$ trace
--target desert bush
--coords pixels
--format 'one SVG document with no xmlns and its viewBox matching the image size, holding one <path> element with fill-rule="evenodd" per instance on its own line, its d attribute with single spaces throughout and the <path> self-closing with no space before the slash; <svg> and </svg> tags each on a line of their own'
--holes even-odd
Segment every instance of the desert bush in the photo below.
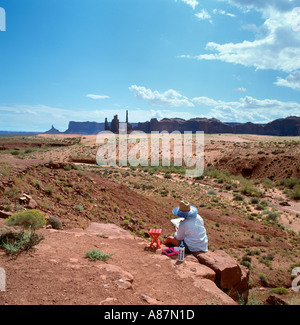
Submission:
<svg viewBox="0 0 300 325">
<path fill-rule="evenodd" d="M 258 204 L 259 203 L 259 199 L 257 197 L 253 197 L 250 199 L 250 203 L 253 204 Z"/>
<path fill-rule="evenodd" d="M 256 255 L 260 255 L 260 251 L 257 249 L 253 249 L 255 250 L 248 250 L 246 254 L 247 255 L 251 256 Z"/>
<path fill-rule="evenodd" d="M 53 229 L 57 229 L 58 230 L 62 228 L 62 223 L 59 218 L 58 218 L 54 216 L 50 216 L 47 221 L 52 227 Z"/>
<path fill-rule="evenodd" d="M 290 195 L 290 199 L 291 198 L 295 200 L 300 200 L 300 185 L 296 185 L 290 193 L 289 197 Z"/>
<path fill-rule="evenodd" d="M 4 194 L 13 199 L 18 199 L 21 193 L 21 191 L 19 187 L 14 185 L 10 188 L 6 188 L 4 192 Z"/>
<path fill-rule="evenodd" d="M 82 204 L 78 204 L 75 206 L 75 210 L 80 211 L 80 212 L 85 210 L 84 209 L 84 208 Z"/>
<path fill-rule="evenodd" d="M 243 201 L 244 199 L 244 197 L 238 193 L 234 193 L 234 195 L 233 200 L 238 201 Z"/>
<path fill-rule="evenodd" d="M 271 261 L 275 258 L 274 257 L 273 254 L 267 254 L 262 256 L 258 259 L 259 261 L 260 262 L 264 264 L 270 268 L 272 265 Z"/>
<path fill-rule="evenodd" d="M 51 187 L 47 186 L 48 187 L 44 188 L 45 193 L 49 195 L 52 195 L 53 191 L 53 189 Z"/>
<path fill-rule="evenodd" d="M 170 172 L 166 172 L 164 176 L 164 178 L 169 179 L 173 178 L 172 177 L 172 174 L 171 176 Z"/>
<path fill-rule="evenodd" d="M 19 226 L 23 228 L 23 230 L 19 231 L 18 235 L 11 238 L 6 238 L 6 242 L 2 240 L 2 245 L 6 252 L 10 254 L 16 254 L 23 250 L 28 250 L 39 243 L 43 238 L 43 236 L 36 234 L 35 231 L 41 227 L 46 223 L 46 219 L 44 217 L 44 213 L 38 210 L 26 210 L 15 213 L 5 221 L 5 226 Z"/>
<path fill-rule="evenodd" d="M 169 192 L 169 190 L 165 188 L 163 188 L 160 192 L 161 196 L 164 197 L 168 196 Z"/>
<path fill-rule="evenodd" d="M 258 197 L 262 196 L 262 192 L 257 188 L 255 187 L 251 181 L 244 181 L 244 183 L 240 189 L 240 192 L 245 195 L 250 196 Z"/>
<path fill-rule="evenodd" d="M 27 153 L 32 153 L 38 150 L 37 148 L 29 148 L 25 149 L 24 153 L 26 154 Z"/>
<path fill-rule="evenodd" d="M 283 287 L 277 287 L 279 288 L 274 288 L 270 291 L 273 293 L 281 295 L 286 294 L 290 293 L 289 292 L 288 289 L 287 289 Z"/>
<path fill-rule="evenodd" d="M 278 219 L 280 216 L 281 215 L 275 212 L 270 211 L 266 211 L 265 214 L 267 214 L 267 221 L 271 221 L 276 223 Z"/>
<path fill-rule="evenodd" d="M 267 178 L 263 180 L 263 187 L 267 189 L 269 189 L 274 187 L 274 183 L 269 179 Z"/>
<path fill-rule="evenodd" d="M 113 254 L 107 253 L 103 253 L 100 251 L 96 249 L 91 250 L 93 251 L 89 251 L 85 252 L 85 256 L 89 258 L 93 261 L 95 261 L 97 259 L 103 261 L 107 261 Z"/>
<path fill-rule="evenodd" d="M 30 249 L 34 246 L 38 244 L 44 237 L 35 233 L 33 233 L 26 231 L 22 231 L 20 234 L 19 238 L 16 239 L 12 241 L 7 240 L 7 241 L 2 243 L 3 248 L 5 249 L 8 254 L 10 254 L 14 255 L 21 252 L 22 251 L 26 251 Z"/>
<path fill-rule="evenodd" d="M 5 224 L 9 226 L 20 226 L 24 229 L 28 229 L 33 230 L 33 231 L 42 227 L 46 222 L 46 220 L 44 216 L 45 214 L 39 210 L 32 209 L 34 210 L 28 210 L 20 211 L 15 213 L 5 221 Z"/>
<path fill-rule="evenodd" d="M 267 278 L 265 274 L 263 273 L 259 273 L 259 277 L 261 282 L 262 282 L 262 284 L 266 286 L 267 284 Z"/>
<path fill-rule="evenodd" d="M 260 205 L 264 207 L 267 207 L 268 205 L 268 203 L 264 200 L 260 202 Z"/>
<path fill-rule="evenodd" d="M 279 181 L 279 185 L 283 186 L 287 188 L 292 189 L 297 185 L 299 185 L 300 183 L 299 179 L 295 178 L 296 177 L 292 177 L 290 178 L 286 178 L 282 179 Z"/>
<path fill-rule="evenodd" d="M 209 176 L 209 177 L 217 179 L 218 182 L 226 182 L 227 184 L 231 184 L 234 177 L 230 175 L 231 174 L 227 171 L 221 171 L 214 168 L 206 168 L 204 172 L 204 176 Z"/>
<path fill-rule="evenodd" d="M 68 164 L 63 167 L 63 168 L 68 171 L 72 169 L 72 166 L 69 164 Z"/>
<path fill-rule="evenodd" d="M 243 265 L 250 269 L 251 267 L 251 262 L 252 260 L 250 256 L 246 255 L 242 257 L 241 265 Z"/>
<path fill-rule="evenodd" d="M 41 187 L 41 182 L 38 180 L 35 179 L 31 181 L 31 183 L 35 188 L 40 189 Z"/>
<path fill-rule="evenodd" d="M 217 195 L 217 193 L 213 190 L 209 190 L 208 193 L 210 195 Z"/>
<path fill-rule="evenodd" d="M 7 163 L 3 162 L 0 162 L 0 174 L 5 176 L 8 175 L 11 169 L 11 165 Z"/>
<path fill-rule="evenodd" d="M 21 152 L 18 150 L 12 150 L 9 152 L 13 155 L 19 155 Z"/>
</svg>

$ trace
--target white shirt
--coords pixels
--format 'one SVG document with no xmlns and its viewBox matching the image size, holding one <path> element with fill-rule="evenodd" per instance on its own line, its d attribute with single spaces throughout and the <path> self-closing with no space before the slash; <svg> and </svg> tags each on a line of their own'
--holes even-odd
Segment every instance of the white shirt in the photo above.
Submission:
<svg viewBox="0 0 300 325">
<path fill-rule="evenodd" d="M 177 230 L 174 235 L 178 241 L 184 240 L 186 244 L 191 252 L 196 252 L 201 251 L 208 252 L 208 240 L 203 220 L 199 214 L 196 218 L 188 218 L 181 221 Z"/>
</svg>

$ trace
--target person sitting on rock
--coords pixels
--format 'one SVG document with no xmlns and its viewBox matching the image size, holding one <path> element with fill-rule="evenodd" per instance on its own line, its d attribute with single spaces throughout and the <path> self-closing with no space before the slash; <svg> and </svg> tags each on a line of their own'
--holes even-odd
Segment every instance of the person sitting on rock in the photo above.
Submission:
<svg viewBox="0 0 300 325">
<path fill-rule="evenodd" d="M 207 252 L 208 250 L 208 240 L 202 217 L 198 214 L 198 210 L 193 206 L 190 205 L 189 202 L 181 201 L 178 207 L 174 208 L 172 212 L 175 215 L 180 218 L 185 218 L 180 222 L 179 226 L 174 235 L 169 237 L 164 241 L 164 245 L 179 246 L 182 241 L 184 245 L 186 253 Z"/>
</svg>

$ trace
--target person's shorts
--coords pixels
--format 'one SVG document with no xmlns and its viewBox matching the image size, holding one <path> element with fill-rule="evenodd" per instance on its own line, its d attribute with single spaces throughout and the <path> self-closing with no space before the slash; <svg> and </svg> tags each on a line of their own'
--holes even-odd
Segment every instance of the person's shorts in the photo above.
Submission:
<svg viewBox="0 0 300 325">
<path fill-rule="evenodd" d="M 185 247 L 185 253 L 188 254 L 192 254 L 200 252 L 198 251 L 196 252 L 194 252 L 190 251 L 189 247 L 188 246 L 183 239 L 183 243 Z M 201 252 L 206 253 L 203 251 L 199 251 Z"/>
</svg>

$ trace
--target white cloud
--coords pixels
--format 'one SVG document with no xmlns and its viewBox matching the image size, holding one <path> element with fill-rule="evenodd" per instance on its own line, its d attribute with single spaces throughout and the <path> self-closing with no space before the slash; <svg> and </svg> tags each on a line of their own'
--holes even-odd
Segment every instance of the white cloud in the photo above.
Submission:
<svg viewBox="0 0 300 325">
<path fill-rule="evenodd" d="M 188 120 L 189 119 L 199 117 L 197 114 L 185 111 L 177 112 L 179 111 L 169 110 L 150 110 L 151 118 L 156 118 L 159 120 L 163 118 L 180 118 Z M 144 118 L 143 120 L 145 120 Z"/>
<path fill-rule="evenodd" d="M 232 17 L 236 17 L 236 15 L 231 13 L 227 13 L 225 10 L 219 9 L 213 9 L 213 12 L 214 14 L 225 15 Z"/>
<path fill-rule="evenodd" d="M 275 83 L 276 85 L 281 86 L 292 88 L 292 89 L 300 91 L 300 71 L 298 70 L 296 70 L 288 75 L 286 79 L 282 78 L 277 78 L 277 80 Z"/>
<path fill-rule="evenodd" d="M 299 6 L 299 4 L 298 0 L 270 0 L 266 1 L 258 0 L 222 0 L 224 1 L 234 5 L 243 10 L 248 10 L 252 9 L 263 12 L 277 10 L 275 11 L 285 12 L 289 11 L 298 6 Z"/>
<path fill-rule="evenodd" d="M 295 32 L 295 18 L 291 0 L 288 6 L 284 1 L 274 0 L 270 2 L 262 1 L 244 1 L 240 0 L 232 1 L 227 0 L 231 3 L 238 5 L 242 8 L 252 8 L 262 13 L 262 16 L 265 20 L 262 26 L 256 28 L 258 32 L 255 40 L 251 41 L 246 40 L 239 43 L 229 43 L 221 44 L 213 42 L 207 43 L 206 50 L 213 53 L 204 53 L 196 56 L 186 55 L 182 55 L 178 57 L 185 58 L 203 60 L 218 60 L 229 63 L 240 64 L 249 67 L 254 67 L 257 69 L 269 69 L 278 70 L 286 72 L 291 72 L 300 68 L 300 32 Z M 218 12 L 223 14 L 223 11 Z"/>
<path fill-rule="evenodd" d="M 200 3 L 196 0 L 180 0 L 190 6 L 195 10 L 195 7 Z M 175 0 L 176 2 L 178 1 L 176 0 Z"/>
<path fill-rule="evenodd" d="M 197 105 L 202 106 L 214 106 L 218 105 L 218 102 L 213 99 L 206 97 L 196 97 L 191 100 L 197 104 Z"/>
<path fill-rule="evenodd" d="M 196 17 L 201 20 L 207 20 L 211 18 L 211 15 L 204 9 L 203 8 L 200 12 L 195 14 Z"/>
<path fill-rule="evenodd" d="M 204 96 L 202 97 L 196 97 L 190 100 L 196 105 L 193 112 L 175 112 L 167 110 L 151 110 L 151 116 L 160 119 L 164 117 L 170 118 L 178 117 L 188 119 L 197 117 L 216 118 L 224 122 L 239 122 L 244 123 L 248 122 L 257 123 L 266 123 L 279 118 L 284 118 L 288 116 L 300 116 L 300 104 L 296 102 L 284 102 L 273 99 L 257 99 L 250 96 L 241 97 L 238 101 L 228 101 L 218 100 Z"/>
<path fill-rule="evenodd" d="M 183 106 L 188 107 L 192 107 L 195 105 L 189 101 L 187 97 L 184 96 L 172 89 L 170 89 L 165 92 L 161 93 L 157 91 L 153 91 L 150 89 L 146 89 L 145 87 L 135 86 L 137 85 L 133 85 L 129 87 L 129 90 L 133 92 L 136 97 L 147 102 L 151 105 L 153 105 L 163 107 L 178 107 Z"/>
<path fill-rule="evenodd" d="M 300 104 L 296 102 L 284 102 L 273 99 L 266 99 L 260 100 L 249 96 L 245 96 L 238 101 L 228 102 L 220 100 L 215 100 L 210 98 L 204 97 L 193 98 L 193 101 L 199 105 L 206 105 L 212 108 L 207 115 L 209 117 L 214 117 L 223 121 L 250 122 L 260 123 L 264 122 L 268 122 L 275 119 L 295 115 L 300 116 Z"/>
<path fill-rule="evenodd" d="M 226 13 L 226 15 L 234 18 L 236 17 L 236 15 L 231 13 Z"/>
<path fill-rule="evenodd" d="M 109 96 L 101 95 L 92 94 L 88 94 L 85 96 L 92 99 L 96 99 L 94 100 L 99 99 L 105 99 L 109 98 Z"/>
<path fill-rule="evenodd" d="M 214 117 L 224 121 L 250 122 L 259 123 L 268 122 L 278 118 L 282 118 L 293 115 L 300 116 L 300 103 L 294 102 L 285 102 L 274 99 L 257 99 L 251 96 L 246 96 L 241 98 L 237 101 L 225 101 L 203 96 L 199 97 L 195 97 L 190 99 L 171 89 L 163 93 L 162 93 L 134 85 L 128 88 L 134 93 L 136 97 L 145 101 L 154 106 L 167 107 L 173 107 L 186 106 L 195 107 L 193 112 L 183 114 L 178 112 L 171 113 L 170 111 L 164 110 L 151 110 L 151 116 L 156 118 L 169 117 L 179 117 L 183 118 L 202 117 Z M 240 88 L 236 89 L 240 92 L 245 92 L 246 88 Z"/>
<path fill-rule="evenodd" d="M 240 88 L 237 88 L 233 91 L 237 92 L 241 92 L 240 93 L 248 91 L 247 90 L 247 89 L 243 87 L 238 87 Z"/>
</svg>

